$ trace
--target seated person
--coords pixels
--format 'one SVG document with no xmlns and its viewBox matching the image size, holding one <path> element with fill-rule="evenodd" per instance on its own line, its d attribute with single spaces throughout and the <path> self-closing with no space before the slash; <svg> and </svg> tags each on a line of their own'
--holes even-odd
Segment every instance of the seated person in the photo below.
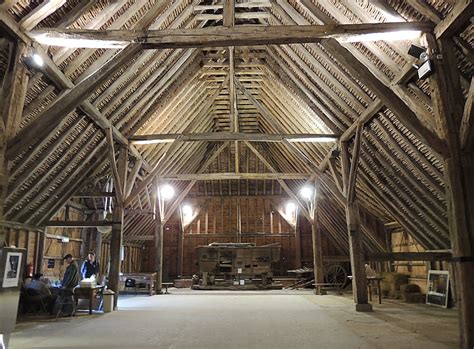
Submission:
<svg viewBox="0 0 474 349">
<path fill-rule="evenodd" d="M 43 280 L 43 274 L 36 273 L 38 274 L 34 274 L 32 280 L 25 286 L 28 295 L 35 295 L 31 297 L 37 297 L 37 299 L 42 301 L 45 305 L 48 311 L 52 313 L 54 305 L 56 300 L 56 296 L 52 295 L 49 288 L 45 284 Z"/>
<path fill-rule="evenodd" d="M 95 253 L 91 252 L 90 252 L 87 257 L 87 258 L 84 262 L 81 267 L 81 274 L 83 279 L 87 279 L 93 276 L 97 279 L 97 278 L 99 271 L 99 264 L 96 260 L 95 257 Z"/>
</svg>

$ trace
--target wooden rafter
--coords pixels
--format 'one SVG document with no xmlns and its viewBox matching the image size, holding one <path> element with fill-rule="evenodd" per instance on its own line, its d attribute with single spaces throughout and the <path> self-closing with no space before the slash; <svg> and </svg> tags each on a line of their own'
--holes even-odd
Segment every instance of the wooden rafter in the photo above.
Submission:
<svg viewBox="0 0 474 349">
<path fill-rule="evenodd" d="M 464 0 L 462 1 L 457 1 L 456 4 L 450 13 L 439 23 L 438 23 L 434 29 L 434 33 L 437 39 L 449 38 L 456 34 L 458 34 L 464 26 L 466 26 L 472 16 L 474 16 L 474 0 Z"/>
<path fill-rule="evenodd" d="M 432 31 L 432 24 L 420 22 L 404 23 L 384 23 L 328 25 L 249 27 L 244 26 L 232 27 L 210 27 L 198 29 L 155 30 L 143 31 L 111 30 L 102 31 L 92 30 L 44 29 L 33 31 L 28 34 L 34 39 L 55 46 L 55 38 L 58 46 L 66 44 L 72 47 L 119 48 L 127 45 L 139 43 L 145 48 L 151 49 L 166 48 L 174 48 L 238 46 L 267 45 L 274 45 L 318 42 L 322 39 L 332 38 L 356 40 L 363 40 L 362 36 L 366 34 L 381 34 L 405 30 L 416 30 L 424 32 Z"/>
<path fill-rule="evenodd" d="M 132 143 L 143 144 L 151 144 L 177 141 L 182 142 L 209 141 L 215 142 L 218 141 L 240 141 L 263 142 L 282 142 L 286 140 L 290 142 L 314 142 L 335 140 L 340 136 L 336 134 L 309 133 L 307 134 L 264 134 L 254 133 L 254 134 L 234 132 L 213 132 L 211 133 L 190 133 L 186 134 L 182 133 L 178 134 L 169 134 L 136 135 L 129 138 Z"/>
<path fill-rule="evenodd" d="M 264 180 L 287 179 L 308 179 L 312 175 L 305 173 L 260 173 L 247 173 L 243 172 L 235 173 L 230 172 L 228 173 L 214 173 L 192 174 L 174 174 L 170 173 L 160 177 L 167 180 L 180 181 L 196 181 L 219 180 L 241 180 L 245 179 Z"/>
<path fill-rule="evenodd" d="M 185 189 L 182 191 L 178 197 L 163 216 L 163 222 L 166 223 L 179 205 L 189 192 L 196 183 L 197 179 L 192 179 Z M 198 175 L 203 173 L 212 164 L 219 154 L 221 154 L 223 150 L 229 146 L 229 142 L 225 142 L 205 161 L 197 173 Z"/>
</svg>

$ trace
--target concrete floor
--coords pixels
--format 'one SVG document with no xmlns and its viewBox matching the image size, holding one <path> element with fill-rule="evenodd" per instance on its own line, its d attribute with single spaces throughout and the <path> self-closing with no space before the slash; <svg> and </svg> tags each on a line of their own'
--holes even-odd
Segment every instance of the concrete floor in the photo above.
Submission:
<svg viewBox="0 0 474 349">
<path fill-rule="evenodd" d="M 71 320 L 63 319 L 57 321 L 35 319 L 19 323 L 10 341 L 10 348 L 312 348 L 431 348 L 458 348 L 457 312 L 424 305 L 411 305 L 385 300 L 383 305 L 374 305 L 374 313 L 356 313 L 351 298 L 331 295 L 315 296 L 309 291 L 269 291 L 247 292 L 225 291 L 195 291 L 180 289 L 171 289 L 172 294 L 156 296 L 124 296 L 119 302 L 119 310 L 109 314 L 81 315 Z"/>
</svg>

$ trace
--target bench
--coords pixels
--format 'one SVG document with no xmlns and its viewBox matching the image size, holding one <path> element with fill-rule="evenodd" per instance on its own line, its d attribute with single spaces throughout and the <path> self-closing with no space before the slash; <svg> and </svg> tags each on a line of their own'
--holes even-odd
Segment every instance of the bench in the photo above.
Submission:
<svg viewBox="0 0 474 349">
<path fill-rule="evenodd" d="M 165 294 L 169 294 L 168 289 L 168 287 L 173 287 L 174 285 L 174 283 L 162 283 L 162 287 L 166 288 L 165 289 L 165 293 L 164 291 Z"/>
<path fill-rule="evenodd" d="M 317 294 L 319 295 L 327 293 L 321 291 L 325 290 L 336 290 L 340 295 L 341 291 L 341 290 L 344 285 L 343 283 L 315 283 L 311 284 L 315 287 L 316 293 Z"/>
</svg>

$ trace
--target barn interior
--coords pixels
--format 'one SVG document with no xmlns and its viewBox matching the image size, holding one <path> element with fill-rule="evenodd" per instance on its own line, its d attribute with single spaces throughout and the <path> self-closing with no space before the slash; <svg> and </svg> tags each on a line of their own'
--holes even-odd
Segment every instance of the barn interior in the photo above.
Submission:
<svg viewBox="0 0 474 349">
<path fill-rule="evenodd" d="M 474 189 L 470 182 L 474 177 L 474 1 L 465 0 L 1 0 L 0 5 L 0 348 L 61 347 L 191 347 L 286 348 L 290 347 L 401 348 L 474 348 Z M 43 301 L 33 300 L 25 280 L 38 277 L 59 295 L 53 306 L 70 297 L 73 312 L 46 314 Z M 63 296 L 65 274 L 75 265 L 86 280 L 77 281 L 69 296 Z M 98 263 L 91 282 L 81 271 L 91 252 Z"/>
</svg>

